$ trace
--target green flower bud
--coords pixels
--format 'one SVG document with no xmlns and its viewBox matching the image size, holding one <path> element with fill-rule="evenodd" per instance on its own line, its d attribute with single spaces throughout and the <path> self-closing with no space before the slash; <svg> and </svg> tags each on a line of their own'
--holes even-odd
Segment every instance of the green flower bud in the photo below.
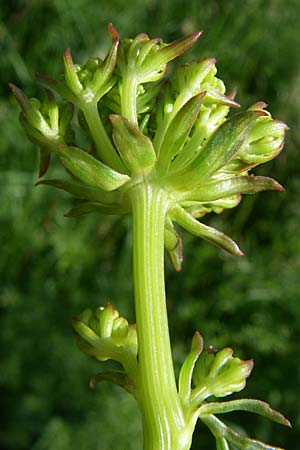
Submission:
<svg viewBox="0 0 300 450">
<path fill-rule="evenodd" d="M 115 38 L 113 42 L 110 50 L 104 61 L 103 61 L 98 58 L 90 59 L 82 66 L 74 64 L 71 54 L 70 49 L 66 49 L 63 56 L 65 80 L 67 85 L 70 90 L 76 97 L 76 102 L 83 103 L 98 102 L 113 86 L 117 80 L 116 77 L 112 76 L 115 67 L 119 42 L 119 38 Z"/>
<path fill-rule="evenodd" d="M 59 144 L 68 143 L 73 139 L 74 135 L 70 125 L 74 109 L 72 105 L 68 102 L 62 102 L 58 105 L 55 101 L 50 91 L 46 90 L 47 97 L 43 104 L 36 98 L 28 99 L 22 91 L 14 85 L 10 84 L 12 90 L 22 109 L 20 116 L 20 121 L 27 134 L 29 139 L 40 147 L 40 164 L 39 175 L 41 176 L 45 174 L 48 168 L 50 160 L 50 155 L 51 151 L 55 151 L 55 146 Z"/>
<path fill-rule="evenodd" d="M 22 91 L 14 85 L 10 84 L 12 90 L 22 109 L 20 117 L 21 122 L 31 140 L 40 145 L 48 145 L 50 148 L 59 143 L 68 142 L 68 137 L 70 137 L 70 124 L 73 114 L 73 108 L 71 104 L 67 102 L 63 102 L 60 104 L 55 103 L 53 97 L 49 91 L 47 91 L 47 97 L 46 101 L 42 103 L 36 98 L 28 99 Z"/>
<path fill-rule="evenodd" d="M 114 322 L 119 316 L 119 312 L 110 304 L 109 304 L 105 307 L 101 307 L 96 311 L 95 315 L 97 319 L 99 322 L 99 336 L 102 337 L 111 337 Z"/>
<path fill-rule="evenodd" d="M 120 116 L 114 115 L 109 115 L 113 125 L 113 138 L 117 148 L 127 168 L 131 171 L 132 175 L 144 175 L 150 171 L 156 162 L 156 155 L 151 140 L 140 131 L 138 127 L 137 127 L 128 120 Z"/>
<path fill-rule="evenodd" d="M 193 380 L 196 387 L 191 396 L 193 403 L 201 404 L 205 399 L 211 396 L 222 397 L 232 394 L 234 392 L 238 392 L 244 388 L 246 383 L 246 379 L 251 373 L 253 366 L 253 360 L 244 361 L 236 357 L 233 357 L 233 352 L 231 348 L 226 348 L 218 352 L 211 350 L 202 353 L 197 362 L 193 374 Z"/>
<path fill-rule="evenodd" d="M 281 121 L 272 119 L 271 115 L 268 112 L 268 115 L 259 117 L 255 124 L 253 126 L 243 145 L 241 147 L 236 156 L 244 162 L 248 164 L 258 164 L 266 162 L 277 156 L 283 148 L 285 137 L 285 133 L 288 129 L 287 125 Z"/>
<path fill-rule="evenodd" d="M 121 317 L 118 318 L 113 321 L 112 337 L 115 343 L 119 345 L 124 342 L 128 334 L 128 322 L 125 318 Z"/>
<path fill-rule="evenodd" d="M 130 353 L 135 358 L 137 354 L 137 337 L 136 330 L 134 325 L 129 325 L 127 320 L 123 317 L 119 317 L 119 313 L 110 303 L 105 307 L 99 307 L 94 313 L 89 309 L 83 311 L 78 317 L 73 319 L 73 325 L 80 338 L 79 343 L 82 350 L 100 360 L 114 359 L 122 363 L 123 361 L 123 355 L 125 351 Z"/>
<path fill-rule="evenodd" d="M 246 384 L 246 379 L 250 374 L 252 370 L 253 366 L 253 360 L 243 361 L 238 358 L 232 358 L 232 360 L 226 364 L 225 363 L 217 378 L 215 383 L 212 383 L 210 389 L 211 395 L 214 395 L 216 397 L 223 397 L 242 390 Z"/>
<path fill-rule="evenodd" d="M 202 32 L 197 32 L 178 40 L 168 45 L 162 42 L 161 39 L 150 39 L 147 34 L 144 33 L 137 35 L 135 39 L 128 39 L 123 41 L 121 50 L 118 61 L 118 65 L 122 74 L 124 75 L 125 71 L 130 71 L 133 77 L 140 83 L 152 82 L 160 80 L 163 77 L 167 67 L 167 63 L 175 58 L 192 46 L 200 36 Z"/>
</svg>

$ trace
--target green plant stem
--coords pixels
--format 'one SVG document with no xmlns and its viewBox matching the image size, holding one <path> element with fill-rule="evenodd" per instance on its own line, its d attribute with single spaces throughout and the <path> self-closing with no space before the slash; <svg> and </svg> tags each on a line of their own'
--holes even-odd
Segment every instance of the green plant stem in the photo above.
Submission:
<svg viewBox="0 0 300 450">
<path fill-rule="evenodd" d="M 135 79 L 127 75 L 123 80 L 122 92 L 121 101 L 121 106 L 122 116 L 130 120 L 133 124 L 138 125 L 136 100 L 137 98 L 137 89 L 138 85 Z"/>
<path fill-rule="evenodd" d="M 133 215 L 133 255 L 135 302 L 139 352 L 138 400 L 142 414 L 144 438 L 144 450 L 188 450 L 190 446 L 191 433 L 187 428 L 177 391 L 173 366 L 167 316 L 164 279 L 164 226 L 168 203 L 166 195 L 162 189 L 143 182 L 133 187 L 130 194 L 132 203 Z"/>
<path fill-rule="evenodd" d="M 107 135 L 101 120 L 96 102 L 85 102 L 80 106 L 83 112 L 95 144 L 99 158 L 106 164 L 116 170 L 122 173 L 126 173 L 126 170 L 121 160 Z"/>
</svg>

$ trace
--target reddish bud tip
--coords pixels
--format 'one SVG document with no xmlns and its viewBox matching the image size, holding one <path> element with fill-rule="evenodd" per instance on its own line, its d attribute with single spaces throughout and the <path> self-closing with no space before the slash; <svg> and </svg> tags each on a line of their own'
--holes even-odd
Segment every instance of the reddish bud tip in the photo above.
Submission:
<svg viewBox="0 0 300 450">
<path fill-rule="evenodd" d="M 14 91 L 17 87 L 12 83 L 8 83 L 9 86 L 12 91 L 14 92 Z"/>
<path fill-rule="evenodd" d="M 278 183 L 277 190 L 281 192 L 286 192 L 284 187 Z"/>
<path fill-rule="evenodd" d="M 290 129 L 290 127 L 284 122 L 280 120 L 275 120 L 275 122 L 281 124 L 284 131 L 289 131 Z"/>
<path fill-rule="evenodd" d="M 194 32 L 191 36 L 191 38 L 195 41 L 202 35 L 203 31 L 202 30 L 200 31 L 201 30 Z"/>
<path fill-rule="evenodd" d="M 69 64 L 74 65 L 73 59 L 72 57 L 70 48 L 66 48 L 64 51 L 63 56 L 63 58 L 67 60 Z"/>
<path fill-rule="evenodd" d="M 241 360 L 241 363 L 245 370 L 245 376 L 248 377 L 251 373 L 254 366 L 254 362 L 253 359 L 249 359 L 251 360 Z"/>
<path fill-rule="evenodd" d="M 12 83 L 9 83 L 9 86 L 20 105 L 25 111 L 31 107 L 29 106 L 31 106 L 29 101 L 25 94 L 24 94 L 22 90 Z"/>
<path fill-rule="evenodd" d="M 255 103 L 248 108 L 248 110 L 257 111 L 261 111 L 268 106 L 265 102 L 257 102 Z M 265 112 L 265 115 L 271 115 L 266 111 L 262 111 Z"/>
<path fill-rule="evenodd" d="M 108 25 L 108 31 L 110 35 L 113 40 L 119 40 L 120 38 L 118 31 L 114 28 L 113 24 L 110 22 Z"/>
<path fill-rule="evenodd" d="M 217 62 L 216 58 L 212 57 L 209 57 L 205 58 L 201 58 L 200 57 L 199 62 L 204 61 L 209 61 L 211 65 L 212 66 L 216 64 Z M 190 64 L 187 64 L 187 68 L 189 65 Z"/>
<path fill-rule="evenodd" d="M 254 106 L 258 109 L 263 109 L 268 107 L 268 104 L 264 102 L 258 102 L 254 105 L 252 106 Z"/>
<path fill-rule="evenodd" d="M 228 95 L 228 99 L 229 98 L 232 100 L 234 100 L 236 96 L 237 92 L 237 87 L 234 87 L 230 92 Z"/>
</svg>

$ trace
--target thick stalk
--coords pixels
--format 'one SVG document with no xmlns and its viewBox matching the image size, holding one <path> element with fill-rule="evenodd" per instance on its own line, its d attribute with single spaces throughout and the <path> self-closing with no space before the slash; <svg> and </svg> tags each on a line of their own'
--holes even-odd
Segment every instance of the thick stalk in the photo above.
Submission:
<svg viewBox="0 0 300 450">
<path fill-rule="evenodd" d="M 138 393 L 139 404 L 142 414 L 144 437 L 144 450 L 188 450 L 190 446 L 191 432 L 187 429 L 177 391 L 172 360 L 167 317 L 164 277 L 164 225 L 168 202 L 165 192 L 159 188 L 142 183 L 133 188 L 131 194 L 133 214 L 133 256 L 136 317 L 139 349 L 138 354 L 139 360 Z"/>
</svg>

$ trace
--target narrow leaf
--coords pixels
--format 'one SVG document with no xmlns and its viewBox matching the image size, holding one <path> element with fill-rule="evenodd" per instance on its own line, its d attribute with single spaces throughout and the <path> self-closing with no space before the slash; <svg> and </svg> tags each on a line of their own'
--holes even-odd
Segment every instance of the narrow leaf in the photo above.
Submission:
<svg viewBox="0 0 300 450">
<path fill-rule="evenodd" d="M 291 427 L 290 422 L 279 412 L 272 409 L 269 404 L 266 403 L 259 400 L 249 399 L 241 399 L 232 401 L 217 403 L 209 403 L 204 405 L 199 408 L 199 416 L 210 414 L 221 414 L 234 411 L 245 411 L 255 413 L 263 416 L 273 421 L 286 426 Z"/>
<path fill-rule="evenodd" d="M 89 89 L 95 92 L 97 98 L 97 102 L 100 98 L 99 95 L 103 90 L 102 88 L 104 83 L 105 83 L 111 78 L 116 64 L 118 47 L 119 43 L 119 38 L 115 38 L 113 42 L 110 50 L 107 56 L 101 65 L 97 70 L 94 75 L 92 80 L 89 84 Z"/>
<path fill-rule="evenodd" d="M 29 100 L 22 90 L 12 83 L 9 83 L 9 86 L 17 100 L 19 104 L 23 110 L 25 112 L 31 108 L 32 107 Z"/>
<path fill-rule="evenodd" d="M 95 212 L 102 214 L 114 215 L 125 214 L 127 211 L 122 208 L 119 204 L 115 204 L 107 205 L 98 203 L 86 202 L 87 203 L 82 203 L 72 208 L 72 209 L 63 215 L 66 217 L 75 217 Z"/>
<path fill-rule="evenodd" d="M 221 93 L 218 90 L 211 88 L 207 91 L 205 98 L 206 103 L 210 103 L 214 104 L 223 105 L 231 107 L 238 108 L 240 107 L 239 103 L 235 102 L 230 96 L 227 96 Z"/>
<path fill-rule="evenodd" d="M 22 90 L 10 82 L 9 86 L 17 100 L 22 109 L 28 123 L 31 127 L 35 128 L 45 135 L 54 135 L 50 127 L 40 112 L 38 108 L 34 103 L 40 103 L 35 99 L 28 99 Z"/>
<path fill-rule="evenodd" d="M 263 111 L 249 111 L 236 114 L 226 121 L 216 130 L 207 143 L 201 150 L 198 156 L 186 167 L 182 170 L 175 173 L 170 178 L 170 182 L 176 187 L 192 187 L 203 182 L 208 179 L 213 175 L 229 161 L 241 147 L 258 117 L 265 114 Z"/>
<path fill-rule="evenodd" d="M 72 181 L 68 180 L 58 179 L 42 179 L 37 182 L 35 186 L 42 185 L 50 185 L 63 190 L 79 198 L 83 198 L 89 200 L 93 202 L 99 202 L 104 204 L 108 204 L 117 203 L 119 196 L 117 192 L 108 192 L 89 186 Z"/>
<path fill-rule="evenodd" d="M 127 119 L 121 116 L 115 115 L 109 115 L 113 125 L 113 139 L 126 166 L 132 173 L 139 174 L 142 172 L 149 172 L 155 163 L 156 159 L 156 155 L 152 143 L 149 138 L 142 133 L 139 129 Z"/>
<path fill-rule="evenodd" d="M 216 438 L 222 438 L 226 439 L 229 443 L 234 445 L 238 450 L 283 450 L 283 449 L 265 444 L 259 441 L 242 436 L 232 429 L 227 426 L 213 415 L 209 415 L 204 417 L 201 417 L 201 419 L 208 427 Z"/>
<path fill-rule="evenodd" d="M 81 181 L 91 186 L 99 188 L 108 191 L 114 190 L 121 186 L 129 180 L 128 176 L 120 173 L 109 167 L 82 150 L 76 147 L 69 147 L 65 145 L 57 145 L 57 152 L 62 162 L 69 171 L 77 178 Z"/>
<path fill-rule="evenodd" d="M 179 39 L 159 49 L 155 55 L 153 55 L 152 60 L 153 66 L 165 64 L 178 56 L 186 51 L 194 45 L 201 35 L 203 31 L 197 31 L 185 37 Z"/>
<path fill-rule="evenodd" d="M 49 166 L 51 157 L 51 153 L 50 149 L 46 146 L 42 146 L 41 148 L 40 146 L 40 156 L 39 173 L 39 177 L 43 176 L 47 171 Z"/>
<path fill-rule="evenodd" d="M 167 63 L 186 51 L 196 42 L 202 33 L 203 32 L 195 32 L 195 33 L 177 40 L 167 45 L 163 45 L 155 52 L 149 52 L 147 56 L 144 60 L 139 69 L 138 78 L 140 83 L 154 81 L 161 79 L 167 67 Z"/>
<path fill-rule="evenodd" d="M 126 390 L 128 392 L 132 394 L 134 394 L 135 389 L 132 380 L 127 376 L 126 372 L 122 371 L 118 371 L 114 370 L 115 371 L 109 371 L 101 373 L 98 374 L 92 377 L 90 381 L 90 389 L 94 389 L 96 383 L 102 382 L 105 381 L 110 381 Z"/>
<path fill-rule="evenodd" d="M 277 182 L 271 178 L 260 176 L 242 176 L 238 177 L 234 177 L 212 183 L 208 183 L 190 191 L 187 191 L 182 194 L 182 200 L 198 201 L 203 202 L 208 202 L 236 195 L 237 194 L 255 194 L 255 193 L 267 190 L 277 190 L 283 192 L 284 188 Z"/>
<path fill-rule="evenodd" d="M 73 61 L 71 53 L 70 48 L 66 48 L 64 52 L 63 57 L 64 68 L 65 78 L 68 86 L 74 94 L 78 96 L 79 95 L 83 92 L 83 87 L 79 80 L 78 76 L 76 72 L 76 68 Z"/>
<path fill-rule="evenodd" d="M 179 154 L 189 135 L 192 127 L 199 113 L 200 107 L 205 93 L 202 92 L 189 100 L 176 115 L 170 124 L 165 134 L 159 149 L 158 163 L 162 171 L 167 172 L 169 165 L 174 157 Z"/>
<path fill-rule="evenodd" d="M 71 90 L 68 86 L 65 81 L 57 80 L 51 77 L 37 73 L 36 77 L 41 83 L 57 93 L 62 97 L 71 102 L 75 104 L 77 100 L 76 96 Z"/>
<path fill-rule="evenodd" d="M 193 337 L 192 342 L 191 349 L 184 362 L 181 369 L 179 377 L 179 395 L 181 400 L 183 404 L 187 404 L 190 398 L 191 392 L 191 387 L 193 371 L 197 360 L 203 349 L 203 339 L 198 331 L 197 331 Z"/>
<path fill-rule="evenodd" d="M 203 224 L 194 218 L 181 207 L 177 206 L 172 210 L 172 214 L 174 219 L 177 223 L 188 231 L 196 236 L 200 237 L 225 250 L 234 255 L 239 256 L 243 256 L 243 252 L 239 248 L 237 244 L 229 237 L 223 233 L 213 228 Z"/>
</svg>

